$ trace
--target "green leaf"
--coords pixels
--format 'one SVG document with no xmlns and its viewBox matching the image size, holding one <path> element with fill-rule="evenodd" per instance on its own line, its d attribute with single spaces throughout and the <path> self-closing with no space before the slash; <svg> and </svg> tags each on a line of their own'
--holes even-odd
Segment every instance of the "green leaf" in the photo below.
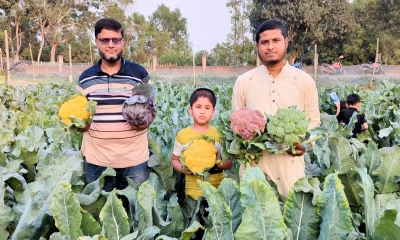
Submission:
<svg viewBox="0 0 400 240">
<path fill-rule="evenodd" d="M 265 175 L 260 168 L 256 167 L 252 167 L 248 164 L 247 164 L 244 172 L 240 182 L 241 202 L 241 204 L 242 214 L 246 208 L 250 205 L 253 200 L 254 196 L 254 191 L 248 187 L 248 181 L 255 178 L 261 180 L 261 181 L 266 183 L 266 180 Z"/>
<path fill-rule="evenodd" d="M 289 193 L 284 206 L 284 220 L 288 228 L 290 228 L 293 235 L 293 239 L 299 239 L 303 240 L 310 239 L 317 239 L 319 234 L 319 225 L 321 221 L 319 214 L 319 208 L 313 204 L 313 193 L 301 191 L 301 185 L 305 185 L 304 181 L 297 181 L 294 186 L 289 192 Z"/>
<path fill-rule="evenodd" d="M 348 171 L 357 167 L 355 159 L 352 156 L 353 152 L 348 140 L 343 137 L 338 133 L 330 133 L 334 136 L 329 137 L 331 142 L 330 147 L 332 151 L 336 157 L 335 161 L 332 164 L 332 168 L 342 174 L 346 173 Z"/>
<path fill-rule="evenodd" d="M 188 228 L 183 231 L 181 236 L 181 240 L 190 240 L 191 238 L 194 234 L 196 232 L 200 229 L 204 229 L 204 227 L 197 221 L 193 221 L 193 222 Z"/>
<path fill-rule="evenodd" d="M 356 209 L 360 208 L 361 204 L 361 192 L 363 191 L 362 186 L 361 186 L 357 183 L 357 179 L 358 175 L 356 171 L 357 170 L 349 170 L 347 173 L 343 174 L 338 174 L 338 176 L 342 183 L 344 187 L 344 192 L 346 196 L 349 206 L 355 207 Z"/>
<path fill-rule="evenodd" d="M 154 189 L 147 180 L 146 182 L 142 183 L 140 187 L 139 186 L 138 199 L 138 203 L 142 210 L 143 221 L 141 224 L 141 231 L 143 231 L 147 228 L 151 226 L 153 226 L 153 220 L 152 209 L 155 204 L 156 195 L 156 191 Z M 138 233 L 141 234 L 141 232 Z"/>
<path fill-rule="evenodd" d="M 104 185 L 105 177 L 114 176 L 116 176 L 116 171 L 112 168 L 106 168 L 108 169 L 104 170 L 98 179 L 86 185 L 82 192 L 77 194 L 77 197 L 81 204 L 86 205 L 88 205 L 94 203 L 99 197 L 102 189 Z"/>
<path fill-rule="evenodd" d="M 125 236 L 122 238 L 120 239 L 123 240 L 128 240 L 137 239 L 138 231 L 135 231 L 135 232 Z"/>
<path fill-rule="evenodd" d="M 153 240 L 155 235 L 159 234 L 160 231 L 158 227 L 154 226 L 149 226 L 151 227 L 147 227 L 140 236 L 137 237 L 136 240 Z"/>
<path fill-rule="evenodd" d="M 59 150 L 52 150 L 50 153 L 43 150 L 36 158 L 40 160 L 36 168 L 36 178 L 34 182 L 29 183 L 29 187 L 24 191 L 23 195 L 18 197 L 18 205 L 14 207 L 14 211 L 18 212 L 19 219 L 17 219 L 18 223 L 12 236 L 17 239 L 26 239 L 30 237 L 36 229 L 43 227 L 47 229 L 53 225 L 42 226 L 42 221 L 45 215 L 49 213 L 49 209 L 54 189 L 62 182 L 70 182 L 73 175 L 75 174 L 82 175 L 83 171 L 82 158 L 79 152 L 73 152 L 69 151 L 63 152 Z"/>
<path fill-rule="evenodd" d="M 230 209 L 232 213 L 232 229 L 234 233 L 242 220 L 241 215 L 240 191 L 238 186 L 234 180 L 228 178 L 224 178 L 218 188 L 218 190 L 220 193 L 225 202 L 228 206 Z"/>
<path fill-rule="evenodd" d="M 13 221 L 14 217 L 14 213 L 13 213 L 11 208 L 4 203 L 4 200 L 5 186 L 4 182 L 0 182 L 0 239 L 8 239 L 9 233 L 6 229 L 8 225 L 9 224 Z"/>
<path fill-rule="evenodd" d="M 172 167 L 170 166 L 172 165 L 160 164 L 152 167 L 155 172 L 157 173 L 159 181 L 163 186 L 165 190 L 169 191 L 173 191 L 175 187 L 175 183 L 176 179 L 173 175 L 174 172 Z"/>
<path fill-rule="evenodd" d="M 380 219 L 383 215 L 385 210 L 390 209 L 396 209 L 399 213 L 400 211 L 400 197 L 396 194 L 398 193 L 391 193 L 387 194 L 377 194 L 375 197 L 375 212 L 376 216 L 375 219 Z M 400 226 L 400 216 L 398 216 L 397 221 L 396 221 L 398 226 Z"/>
<path fill-rule="evenodd" d="M 389 209 L 391 210 L 386 210 L 384 211 L 384 215 L 377 221 L 375 229 L 375 234 L 374 238 L 377 239 L 391 239 L 396 240 L 400 239 L 400 228 L 399 226 L 395 224 L 396 216 L 398 215 L 398 211 L 395 209 Z"/>
<path fill-rule="evenodd" d="M 61 234 L 69 239 L 75 239 L 83 235 L 83 234 L 80 228 L 82 219 L 81 208 L 78 200 L 71 189 L 71 185 L 67 183 L 60 183 L 55 190 L 50 206 L 50 209 L 55 220 L 55 225 L 59 230 Z"/>
<path fill-rule="evenodd" d="M 178 198 L 176 193 L 174 194 L 173 194 L 169 200 L 167 207 L 168 212 L 170 217 L 166 220 L 170 221 L 168 225 L 160 230 L 160 234 L 166 235 L 172 237 L 179 237 L 184 229 L 184 219 L 181 207 L 178 203 Z"/>
<path fill-rule="evenodd" d="M 156 194 L 155 202 L 153 207 L 154 207 L 156 211 L 160 218 L 165 219 L 167 215 L 167 209 L 166 207 L 168 202 L 164 200 L 166 192 L 162 185 L 160 184 L 159 179 L 155 173 L 150 173 L 150 175 L 147 181 L 152 187 L 155 190 Z"/>
<path fill-rule="evenodd" d="M 218 190 L 209 183 L 201 180 L 197 180 L 201 188 L 209 206 L 209 216 L 212 221 L 212 227 L 207 230 L 206 235 L 207 239 L 219 239 L 223 240 L 224 239 L 229 240 L 233 239 L 232 222 L 232 214 Z"/>
<path fill-rule="evenodd" d="M 320 226 L 320 231 L 319 240 L 339 238 L 345 238 L 346 235 L 352 231 L 351 212 L 345 195 L 344 190 L 337 173 L 333 173 L 328 175 L 325 179 L 324 187 L 322 192 L 318 197 L 318 205 L 321 209 L 322 222 Z"/>
<path fill-rule="evenodd" d="M 103 224 L 103 228 L 105 229 L 105 236 L 109 239 L 120 239 L 124 236 L 130 234 L 130 226 L 129 228 L 127 213 L 126 213 L 121 201 L 117 197 L 115 193 L 115 188 L 109 195 L 106 203 L 100 213 L 99 217 Z"/>
<path fill-rule="evenodd" d="M 242 218 L 242 222 L 236 231 L 235 238 L 240 239 L 259 240 L 270 239 L 283 239 L 286 234 L 286 228 L 280 209 L 278 201 L 272 189 L 267 183 L 256 178 L 248 180 L 247 185 L 248 191 L 253 191 L 254 198 L 250 199 L 250 203 L 245 210 Z"/>
<path fill-rule="evenodd" d="M 379 167 L 380 163 L 381 154 L 375 142 L 371 141 L 368 144 L 366 151 L 361 157 L 359 161 L 358 162 L 359 167 L 366 167 L 368 170 L 368 174 L 371 175 L 373 174 L 371 173 Z"/>
<path fill-rule="evenodd" d="M 366 225 L 366 234 L 367 238 L 371 238 L 372 239 L 374 235 L 374 229 L 376 218 L 376 213 L 374 195 L 374 184 L 371 178 L 368 174 L 366 168 L 358 168 L 357 171 L 358 175 L 357 182 L 362 188 L 362 193 L 361 191 L 360 195 L 363 201 L 364 221 Z"/>
<path fill-rule="evenodd" d="M 82 210 L 81 209 L 82 219 L 82 220 L 80 228 L 82 231 L 83 235 L 88 236 L 93 236 L 99 234 L 101 234 L 101 229 L 102 231 L 100 224 L 95 220 L 91 214 L 86 211 Z"/>
<path fill-rule="evenodd" d="M 392 146 L 392 151 L 387 154 L 384 154 L 381 158 L 381 164 L 379 168 L 372 172 L 374 175 L 378 176 L 378 181 L 376 184 L 377 187 L 382 194 L 395 192 L 399 190 L 399 184 L 393 181 L 395 177 L 400 175 L 400 147 L 396 146 Z"/>
</svg>

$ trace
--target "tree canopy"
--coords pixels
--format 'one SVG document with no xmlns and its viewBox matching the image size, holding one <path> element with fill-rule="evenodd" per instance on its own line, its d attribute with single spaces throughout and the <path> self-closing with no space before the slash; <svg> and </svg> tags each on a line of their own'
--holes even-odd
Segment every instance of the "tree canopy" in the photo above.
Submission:
<svg viewBox="0 0 400 240">
<path fill-rule="evenodd" d="M 92 62 L 94 49 L 93 26 L 98 19 L 105 16 L 114 18 L 122 23 L 125 31 L 125 43 L 124 56 L 142 64 L 151 64 L 153 54 L 157 56 L 160 64 L 192 65 L 192 55 L 196 55 L 196 64 L 201 64 L 201 56 L 206 53 L 208 65 L 229 65 L 234 66 L 255 65 L 256 57 L 254 38 L 255 30 L 263 20 L 273 18 L 281 20 L 287 24 L 290 44 L 287 58 L 293 63 L 297 59 L 305 61 L 313 56 L 313 46 L 317 43 L 320 61 L 335 61 L 340 53 L 345 55 L 345 63 L 356 64 L 375 60 L 377 37 L 380 41 L 379 51 L 384 64 L 400 64 L 400 0 L 355 0 L 351 3 L 347 0 L 229 0 L 226 5 L 231 15 L 231 31 L 227 34 L 225 42 L 218 43 L 212 50 L 201 50 L 194 54 L 189 39 L 189 32 L 187 28 L 187 19 L 182 14 L 179 8 L 171 9 L 162 3 L 150 16 L 145 16 L 131 10 L 135 3 L 131 0 L 116 1 L 110 0 L 0 0 L 0 23 L 1 29 L 0 48 L 4 48 L 4 30 L 7 30 L 11 55 L 16 59 L 30 59 L 30 46 L 36 61 L 56 61 L 56 55 L 64 55 L 64 61 L 68 62 L 68 45 L 72 46 L 72 62 Z"/>
</svg>

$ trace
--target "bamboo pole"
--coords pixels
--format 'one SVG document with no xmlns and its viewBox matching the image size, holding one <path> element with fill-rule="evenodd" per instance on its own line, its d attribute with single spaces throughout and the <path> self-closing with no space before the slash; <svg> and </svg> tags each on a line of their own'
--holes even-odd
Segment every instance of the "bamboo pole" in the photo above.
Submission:
<svg viewBox="0 0 400 240">
<path fill-rule="evenodd" d="M 9 52 L 8 37 L 7 30 L 4 30 L 5 39 L 6 55 L 6 74 L 7 84 L 9 87 L 10 83 L 11 77 L 10 65 Z"/>
<path fill-rule="evenodd" d="M 317 81 L 317 77 L 318 63 L 318 55 L 317 48 L 317 44 L 315 44 L 314 55 L 314 76 L 315 82 Z"/>
<path fill-rule="evenodd" d="M 69 56 L 70 70 L 69 81 L 72 82 L 72 63 L 71 48 L 71 44 L 69 44 Z"/>
<path fill-rule="evenodd" d="M 376 63 L 378 59 L 379 49 L 379 36 L 377 39 L 376 52 L 375 61 L 373 65 L 373 70 L 369 86 L 371 89 L 373 85 L 374 76 L 375 72 L 375 63 Z"/>
<path fill-rule="evenodd" d="M 194 84 L 195 87 L 196 85 L 196 80 L 195 65 L 195 57 L 193 53 L 193 72 L 194 80 L 193 78 Z"/>
<path fill-rule="evenodd" d="M 2 71 L 3 69 L 3 61 L 2 54 L 2 50 L 0 47 L 0 67 Z"/>
<path fill-rule="evenodd" d="M 91 43 L 89 43 L 90 57 L 90 64 L 93 65 L 92 49 L 92 47 Z"/>
<path fill-rule="evenodd" d="M 35 77 L 34 62 L 32 51 L 31 44 L 29 43 L 30 54 L 31 58 L 32 66 L 33 80 L 36 80 Z"/>
</svg>

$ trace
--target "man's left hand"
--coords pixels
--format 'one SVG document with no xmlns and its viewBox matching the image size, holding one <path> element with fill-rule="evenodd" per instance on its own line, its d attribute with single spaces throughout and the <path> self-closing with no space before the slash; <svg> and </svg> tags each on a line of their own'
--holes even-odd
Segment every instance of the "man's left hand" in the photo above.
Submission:
<svg viewBox="0 0 400 240">
<path fill-rule="evenodd" d="M 295 151 L 294 155 L 291 148 L 286 152 L 293 157 L 298 156 L 303 156 L 306 151 L 306 150 L 302 145 L 298 143 L 294 143 Z"/>
<path fill-rule="evenodd" d="M 132 130 L 141 131 L 147 129 L 149 125 L 138 126 L 132 125 L 131 124 L 131 128 Z"/>
</svg>

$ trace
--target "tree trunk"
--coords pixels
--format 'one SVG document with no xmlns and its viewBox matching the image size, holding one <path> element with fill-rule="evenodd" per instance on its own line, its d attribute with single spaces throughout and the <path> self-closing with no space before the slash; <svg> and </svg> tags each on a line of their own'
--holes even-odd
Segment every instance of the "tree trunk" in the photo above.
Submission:
<svg viewBox="0 0 400 240">
<path fill-rule="evenodd" d="M 50 62 L 54 63 L 55 61 L 56 48 L 58 44 L 53 44 L 51 48 L 50 61 Z"/>
<path fill-rule="evenodd" d="M 38 64 L 40 61 L 41 55 L 45 42 L 45 24 L 47 23 L 47 19 L 43 20 L 45 21 L 42 20 L 41 16 L 39 16 L 39 20 L 41 33 L 41 41 L 39 50 L 37 60 Z"/>
</svg>

